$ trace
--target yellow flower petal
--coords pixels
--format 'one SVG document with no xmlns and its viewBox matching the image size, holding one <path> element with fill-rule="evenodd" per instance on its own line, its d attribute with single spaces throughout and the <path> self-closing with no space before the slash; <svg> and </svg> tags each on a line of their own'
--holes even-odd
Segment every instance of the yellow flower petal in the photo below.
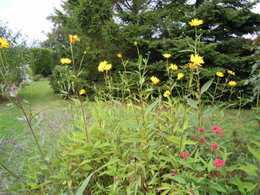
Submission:
<svg viewBox="0 0 260 195">
<path fill-rule="evenodd" d="M 236 86 L 237 84 L 237 82 L 235 81 L 229 81 L 228 85 L 232 86 Z"/>
<path fill-rule="evenodd" d="M 194 55 L 193 53 L 190 58 L 190 61 L 194 63 L 195 65 L 202 66 L 201 64 L 204 64 L 204 61 L 202 56 L 200 56 L 197 54 Z"/>
<path fill-rule="evenodd" d="M 170 69 L 174 70 L 178 70 L 178 66 L 175 64 L 170 64 Z"/>
<path fill-rule="evenodd" d="M 68 58 L 63 58 L 59 60 L 61 61 L 60 62 L 63 64 L 71 64 L 71 60 Z"/>
<path fill-rule="evenodd" d="M 69 41 L 72 45 L 73 44 L 80 41 L 80 40 L 77 35 L 69 35 Z"/>
<path fill-rule="evenodd" d="M 86 92 L 84 89 L 82 89 L 79 91 L 79 95 L 83 95 L 87 93 Z"/>
<path fill-rule="evenodd" d="M 3 38 L 0 38 L 0 48 L 9 48 L 9 44 L 7 40 Z"/>
<path fill-rule="evenodd" d="M 196 18 L 194 19 L 193 19 L 188 23 L 192 26 L 198 26 L 202 24 L 203 24 L 203 20 L 200 20 Z"/>
<path fill-rule="evenodd" d="M 159 83 L 160 81 L 157 77 L 153 76 L 149 79 L 151 80 L 154 85 L 155 83 L 155 85 Z"/>
<path fill-rule="evenodd" d="M 173 55 L 169 54 L 165 53 L 167 54 L 163 54 L 163 57 L 167 59 L 171 57 Z"/>
<path fill-rule="evenodd" d="M 177 78 L 177 80 L 179 80 L 183 78 L 184 77 L 184 73 L 178 73 Z"/>
<path fill-rule="evenodd" d="M 163 96 L 165 97 L 169 97 L 171 94 L 169 90 L 168 90 L 164 92 Z"/>
<path fill-rule="evenodd" d="M 227 73 L 231 75 L 234 75 L 235 77 L 235 72 L 231 70 L 227 70 Z"/>
<path fill-rule="evenodd" d="M 219 77 L 224 77 L 224 74 L 221 72 L 216 72 L 216 75 Z"/>
</svg>

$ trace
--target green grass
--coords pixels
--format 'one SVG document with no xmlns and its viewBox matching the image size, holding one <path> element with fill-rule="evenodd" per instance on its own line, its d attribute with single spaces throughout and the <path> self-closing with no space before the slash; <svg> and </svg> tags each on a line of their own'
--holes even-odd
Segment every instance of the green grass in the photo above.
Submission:
<svg viewBox="0 0 260 195">
<path fill-rule="evenodd" d="M 31 110 L 33 114 L 39 112 L 44 111 L 48 113 L 54 112 L 63 108 L 66 107 L 67 102 L 59 98 L 53 91 L 49 84 L 49 81 L 45 79 L 40 81 L 34 82 L 30 85 L 23 87 L 19 93 L 18 92 L 18 96 L 22 101 L 26 100 L 31 103 L 28 105 L 24 103 L 23 104 L 27 112 Z M 0 139 L 5 136 L 7 137 L 11 137 L 15 134 L 18 134 L 23 132 L 26 125 L 24 121 L 19 120 L 22 116 L 21 111 L 14 106 L 10 106 L 10 102 L 7 101 L 0 104 Z"/>
</svg>

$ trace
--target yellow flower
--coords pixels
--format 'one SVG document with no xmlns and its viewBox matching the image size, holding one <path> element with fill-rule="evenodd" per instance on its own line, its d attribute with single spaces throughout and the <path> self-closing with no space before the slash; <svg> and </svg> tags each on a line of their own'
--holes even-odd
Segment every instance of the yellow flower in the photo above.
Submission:
<svg viewBox="0 0 260 195">
<path fill-rule="evenodd" d="M 72 45 L 73 44 L 80 41 L 80 40 L 77 35 L 69 35 L 69 41 Z"/>
<path fill-rule="evenodd" d="M 70 64 L 71 62 L 72 61 L 68 58 L 64 58 L 60 59 L 60 62 L 63 64 Z"/>
<path fill-rule="evenodd" d="M 163 96 L 165 97 L 169 97 L 171 94 L 169 90 L 168 90 L 164 92 Z"/>
<path fill-rule="evenodd" d="M 198 26 L 202 24 L 203 24 L 203 20 L 200 20 L 196 18 L 192 20 L 188 23 L 192 26 Z"/>
<path fill-rule="evenodd" d="M 108 64 L 108 62 L 107 61 L 103 61 L 99 63 L 98 70 L 100 72 L 102 72 L 110 70 L 112 68 L 112 64 Z"/>
<path fill-rule="evenodd" d="M 133 106 L 132 105 L 131 101 L 130 103 L 127 103 L 127 107 Z"/>
<path fill-rule="evenodd" d="M 112 64 L 106 64 L 106 66 L 104 68 L 105 71 L 111 70 L 112 68 Z"/>
<path fill-rule="evenodd" d="M 163 57 L 167 59 L 171 57 L 173 55 L 169 54 L 165 53 L 167 54 L 163 54 Z"/>
<path fill-rule="evenodd" d="M 170 69 L 174 70 L 178 70 L 178 66 L 175 64 L 170 64 Z"/>
<path fill-rule="evenodd" d="M 9 44 L 7 40 L 3 38 L 0 38 L 0 48 L 9 48 Z"/>
<path fill-rule="evenodd" d="M 86 92 L 84 89 L 82 89 L 79 91 L 79 95 L 83 95 L 87 93 Z"/>
<path fill-rule="evenodd" d="M 139 45 L 138 44 L 135 40 L 134 45 L 135 46 Z"/>
<path fill-rule="evenodd" d="M 103 61 L 99 63 L 98 70 L 100 72 L 104 72 L 104 67 L 106 66 L 107 62 L 108 61 Z"/>
<path fill-rule="evenodd" d="M 82 53 L 87 54 L 87 51 L 86 50 Z"/>
<path fill-rule="evenodd" d="M 231 75 L 234 75 L 235 77 L 235 72 L 231 70 L 227 70 L 227 73 Z"/>
<path fill-rule="evenodd" d="M 177 78 L 177 80 L 179 80 L 183 78 L 184 77 L 184 73 L 178 73 Z"/>
<path fill-rule="evenodd" d="M 229 81 L 228 85 L 232 86 L 236 86 L 237 84 L 237 82 L 233 81 Z"/>
<path fill-rule="evenodd" d="M 203 57 L 202 57 L 197 54 L 193 55 L 193 53 L 190 58 L 190 61 L 194 63 L 196 65 L 203 66 L 200 64 L 204 64 L 204 62 Z"/>
<path fill-rule="evenodd" d="M 120 53 L 118 53 L 117 56 L 118 58 L 122 58 L 122 54 Z"/>
<path fill-rule="evenodd" d="M 149 79 L 154 83 L 152 84 L 158 84 L 160 81 L 157 77 L 153 76 Z"/>
<path fill-rule="evenodd" d="M 196 69 L 197 67 L 194 63 L 190 63 L 189 66 L 190 69 Z"/>
<path fill-rule="evenodd" d="M 224 74 L 221 72 L 216 72 L 216 75 L 219 77 L 224 77 Z"/>
</svg>

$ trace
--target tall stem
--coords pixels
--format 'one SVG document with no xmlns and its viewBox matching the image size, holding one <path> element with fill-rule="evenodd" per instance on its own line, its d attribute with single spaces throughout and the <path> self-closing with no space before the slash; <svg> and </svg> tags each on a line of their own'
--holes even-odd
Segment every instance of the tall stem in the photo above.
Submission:
<svg viewBox="0 0 260 195">
<path fill-rule="evenodd" d="M 4 169 L 12 175 L 18 179 L 20 179 L 20 177 L 18 176 L 12 171 L 3 164 L 0 162 L 0 166 L 4 168 L 2 169 Z"/>
<path fill-rule="evenodd" d="M 37 138 L 33 129 L 30 121 L 23 107 L 19 101 L 20 100 L 14 101 L 16 100 L 12 101 L 17 103 L 16 104 L 20 109 L 23 113 L 23 114 L 25 117 L 26 121 L 33 136 L 35 142 L 43 159 L 44 159 L 44 154 L 40 146 Z"/>
<path fill-rule="evenodd" d="M 76 71 L 75 64 L 74 56 L 72 43 L 70 43 L 70 47 L 72 59 L 72 62 L 74 75 L 76 75 Z"/>
<path fill-rule="evenodd" d="M 201 107 L 201 96 L 200 83 L 200 79 L 199 70 L 197 67 L 197 85 L 198 99 L 198 115 L 199 125 L 201 125 L 201 116 L 202 112 Z"/>
<path fill-rule="evenodd" d="M 80 103 L 82 115 L 84 123 L 84 127 L 86 139 L 87 142 L 89 142 L 89 137 L 87 127 L 87 123 L 85 115 L 84 109 L 81 98 L 80 101 Z"/>
<path fill-rule="evenodd" d="M 219 81 L 219 77 L 217 77 L 217 81 L 214 92 L 213 96 L 213 100 L 212 103 L 214 103 L 215 99 L 215 97 L 218 85 Z"/>
</svg>

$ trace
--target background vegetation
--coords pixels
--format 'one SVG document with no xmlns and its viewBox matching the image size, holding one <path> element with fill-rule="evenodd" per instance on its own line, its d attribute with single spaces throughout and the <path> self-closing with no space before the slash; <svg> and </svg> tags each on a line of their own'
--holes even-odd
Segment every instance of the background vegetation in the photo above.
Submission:
<svg viewBox="0 0 260 195">
<path fill-rule="evenodd" d="M 218 71 L 226 72 L 227 69 L 235 71 L 236 75 L 235 79 L 238 83 L 239 90 L 236 95 L 243 94 L 243 105 L 251 105 L 255 100 L 252 90 L 252 84 L 243 82 L 249 77 L 255 59 L 253 55 L 255 51 L 251 40 L 244 37 L 255 33 L 260 30 L 256 23 L 259 19 L 259 14 L 253 13 L 251 10 L 258 1 L 241 0 L 234 0 L 230 1 L 222 0 L 202 0 L 194 1 L 194 4 L 186 0 L 143 0 L 139 1 L 133 0 L 68 0 L 63 3 L 63 10 L 56 10 L 56 13 L 48 18 L 55 24 L 54 30 L 47 36 L 50 38 L 41 45 L 54 49 L 60 58 L 68 55 L 70 50 L 67 40 L 68 34 L 78 34 L 81 38 L 81 43 L 77 46 L 76 51 L 82 51 L 87 50 L 88 54 L 85 59 L 83 64 L 85 68 L 85 82 L 90 85 L 94 82 L 100 81 L 103 77 L 96 70 L 99 61 L 107 60 L 113 64 L 113 71 L 116 77 L 120 76 L 116 73 L 123 68 L 119 66 L 121 60 L 116 57 L 116 53 L 122 53 L 124 59 L 133 60 L 137 58 L 133 44 L 136 41 L 143 55 L 149 55 L 149 74 L 158 76 L 162 81 L 166 80 L 166 74 L 163 70 L 164 65 L 162 53 L 169 53 L 173 55 L 169 62 L 182 66 L 188 65 L 186 60 L 191 52 L 187 49 L 192 42 L 191 37 L 195 34 L 194 29 L 187 24 L 191 19 L 197 17 L 203 20 L 204 24 L 198 29 L 203 42 L 200 46 L 201 55 L 205 57 L 205 64 L 202 74 L 202 81 L 206 81 Z M 76 59 L 80 60 L 81 56 L 80 52 L 76 52 Z M 227 94 L 223 100 L 228 100 Z M 205 98 L 210 100 L 210 96 Z"/>
</svg>

